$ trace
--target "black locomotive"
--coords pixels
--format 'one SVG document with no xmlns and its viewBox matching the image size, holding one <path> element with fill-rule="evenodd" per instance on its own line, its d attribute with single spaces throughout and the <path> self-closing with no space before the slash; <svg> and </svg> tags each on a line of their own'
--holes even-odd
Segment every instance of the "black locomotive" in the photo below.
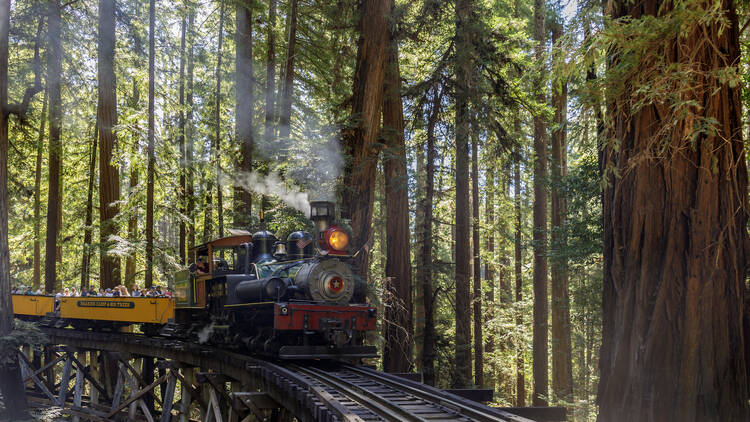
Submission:
<svg viewBox="0 0 750 422">
<path fill-rule="evenodd" d="M 221 238 L 190 249 L 190 269 L 177 273 L 175 280 L 175 319 L 162 329 L 162 334 L 180 336 L 197 336 L 199 341 L 243 347 L 254 353 L 276 356 L 284 359 L 332 358 L 359 358 L 376 356 L 376 348 L 362 345 L 366 332 L 376 330 L 377 310 L 365 303 L 366 286 L 353 275 L 349 250 L 349 234 L 333 222 L 335 208 L 331 202 L 311 202 L 311 218 L 315 224 L 315 235 L 302 231 L 293 232 L 282 242 L 271 233 L 263 230 L 253 234 L 234 231 L 232 236 Z"/>
</svg>

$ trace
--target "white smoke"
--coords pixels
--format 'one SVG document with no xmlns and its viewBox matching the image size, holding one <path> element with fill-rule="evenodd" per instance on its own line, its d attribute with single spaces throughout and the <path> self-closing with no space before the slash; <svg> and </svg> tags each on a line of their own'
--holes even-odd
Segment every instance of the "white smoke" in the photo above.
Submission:
<svg viewBox="0 0 750 422">
<path fill-rule="evenodd" d="M 234 184 L 248 191 L 263 195 L 273 195 L 279 198 L 287 205 L 300 211 L 306 216 L 310 216 L 310 206 L 308 198 L 308 194 L 284 182 L 280 176 L 276 173 L 271 173 L 267 175 L 255 171 L 251 172 L 238 172 L 233 175 Z"/>
<path fill-rule="evenodd" d="M 208 326 L 204 327 L 198 334 L 199 343 L 202 344 L 206 343 L 209 339 L 214 330 L 214 326 L 215 326 L 214 322 L 211 322 Z"/>
</svg>

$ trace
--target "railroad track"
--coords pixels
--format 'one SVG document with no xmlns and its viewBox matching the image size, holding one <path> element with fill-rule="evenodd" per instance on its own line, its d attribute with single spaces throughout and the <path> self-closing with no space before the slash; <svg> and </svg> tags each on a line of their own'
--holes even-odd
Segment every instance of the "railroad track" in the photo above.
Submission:
<svg viewBox="0 0 750 422">
<path fill-rule="evenodd" d="M 334 402 L 340 419 L 349 422 L 372 421 L 408 421 L 413 422 L 470 421 L 493 422 L 497 421 L 520 422 L 531 422 L 515 415 L 475 403 L 434 388 L 362 367 L 347 365 L 322 365 L 318 364 L 309 366 L 287 365 L 289 369 L 300 375 L 316 388 L 324 391 L 329 397 L 329 403 Z"/>
<path fill-rule="evenodd" d="M 248 385 L 255 385 L 302 421 L 360 422 L 365 421 L 429 421 L 534 422 L 528 419 L 474 402 L 433 387 L 365 367 L 341 363 L 316 361 L 306 363 L 274 362 L 194 343 L 127 333 L 101 333 L 64 329 L 42 328 L 53 344 L 63 344 L 82 350 L 112 351 L 172 360 L 222 374 Z"/>
</svg>

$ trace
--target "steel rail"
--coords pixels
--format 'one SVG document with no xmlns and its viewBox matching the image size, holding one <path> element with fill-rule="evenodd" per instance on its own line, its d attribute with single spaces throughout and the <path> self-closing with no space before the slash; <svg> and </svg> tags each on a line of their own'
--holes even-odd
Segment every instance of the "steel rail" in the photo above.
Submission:
<svg viewBox="0 0 750 422">
<path fill-rule="evenodd" d="M 534 421 L 499 410 L 490 408 L 428 386 L 405 379 L 397 378 L 391 375 L 379 373 L 373 370 L 349 365 L 343 365 L 343 367 L 350 371 L 392 387 L 431 403 L 440 404 L 455 410 L 461 415 L 478 421 L 487 422 L 496 422 L 500 421 L 517 422 L 532 422 Z"/>
<path fill-rule="evenodd" d="M 426 422 L 426 420 L 413 414 L 390 402 L 380 396 L 358 386 L 341 378 L 332 375 L 313 367 L 305 368 L 296 366 L 296 370 L 309 376 L 310 378 L 318 380 L 332 388 L 346 397 L 358 403 L 376 416 L 383 418 L 384 420 L 403 421 Z"/>
</svg>

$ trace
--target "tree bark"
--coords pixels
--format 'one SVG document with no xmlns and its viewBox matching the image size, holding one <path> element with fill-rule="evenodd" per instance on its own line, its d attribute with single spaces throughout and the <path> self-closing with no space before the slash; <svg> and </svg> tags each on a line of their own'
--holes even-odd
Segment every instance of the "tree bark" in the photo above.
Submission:
<svg viewBox="0 0 750 422">
<path fill-rule="evenodd" d="M 518 309 L 515 322 L 517 328 L 523 326 L 523 319 L 520 310 L 520 304 L 523 299 L 522 256 L 522 226 L 521 203 L 521 189 L 520 164 L 522 159 L 520 148 L 517 148 L 514 166 L 514 200 L 515 222 L 514 245 L 515 300 Z M 522 346 L 519 341 L 516 347 L 516 407 L 525 407 L 526 390 L 525 386 L 524 351 Z M 520 121 L 517 117 L 514 122 L 515 128 L 515 133 L 520 137 Z"/>
<path fill-rule="evenodd" d="M 551 221 L 552 229 L 551 236 L 553 255 L 551 270 L 552 310 L 552 325 L 551 329 L 552 341 L 552 391 L 554 400 L 563 404 L 573 402 L 572 356 L 571 339 L 569 282 L 565 226 L 567 211 L 567 200 L 565 196 L 563 185 L 567 172 L 566 132 L 567 128 L 567 80 L 559 76 L 553 86 L 554 127 L 551 138 L 552 166 L 552 184 L 557 187 L 551 190 Z M 562 23 L 556 23 L 551 30 L 553 46 L 562 35 Z"/>
<path fill-rule="evenodd" d="M 254 84 L 253 71 L 252 18 L 252 8 L 239 2 L 236 8 L 236 113 L 236 138 L 241 151 L 240 171 L 246 174 L 252 172 L 253 152 L 254 148 L 253 125 Z M 244 226 L 249 226 L 252 207 L 252 197 L 251 192 L 241 188 L 238 192 L 239 198 L 239 205 L 236 212 L 238 223 Z M 266 131 L 273 130 L 268 128 L 268 109 L 266 119 Z M 266 95 L 266 107 L 268 108 L 269 97 Z"/>
<path fill-rule="evenodd" d="M 480 257 L 481 251 L 479 227 L 480 216 L 479 209 L 479 173 L 478 169 L 479 165 L 478 155 L 479 141 L 479 136 L 475 127 L 472 131 L 472 163 L 471 170 L 472 192 L 472 240 L 473 268 L 473 311 L 474 333 L 474 360 L 475 384 L 480 387 L 484 386 L 483 337 L 482 296 L 481 263 Z"/>
<path fill-rule="evenodd" d="M 351 218 L 353 250 L 360 252 L 354 260 L 354 273 L 367 281 L 367 274 L 372 226 L 371 228 L 374 197 L 374 186 L 378 152 L 376 148 L 379 132 L 385 74 L 386 53 L 388 49 L 388 27 L 392 1 L 363 0 L 360 5 L 358 53 L 354 78 L 352 102 L 352 116 L 354 121 L 351 126 L 343 131 L 343 141 L 348 161 L 345 169 L 344 186 L 347 191 L 343 194 L 344 204 L 344 215 L 348 213 Z M 291 75 L 287 73 L 287 81 Z M 283 122 L 280 130 L 284 130 Z"/>
<path fill-rule="evenodd" d="M 383 154 L 386 193 L 385 198 L 387 214 L 386 229 L 387 259 L 385 269 L 385 313 L 383 322 L 385 342 L 383 353 L 383 367 L 386 372 L 409 372 L 412 366 L 413 340 L 412 279 L 410 254 L 406 252 L 410 249 L 410 238 L 407 160 L 404 133 L 404 120 L 401 96 L 401 81 L 397 41 L 391 31 L 387 55 L 383 102 L 383 131 L 382 136 L 385 140 L 386 149 Z"/>
<path fill-rule="evenodd" d="M 546 406 L 548 393 L 548 321 L 549 317 L 548 294 L 547 247 L 547 152 L 546 131 L 544 119 L 542 113 L 536 113 L 533 119 L 534 131 L 534 193 L 533 216 L 533 241 L 534 247 L 533 280 L 534 303 L 533 310 L 533 383 L 534 387 L 532 399 L 534 406 Z M 544 83 L 545 17 L 545 5 L 544 0 L 534 0 L 534 22 L 535 56 L 538 75 L 536 79 L 534 88 L 537 104 L 545 104 Z"/>
<path fill-rule="evenodd" d="M 187 225 L 184 217 L 186 213 L 186 162 L 185 139 L 185 71 L 186 49 L 187 16 L 183 16 L 181 25 L 180 48 L 179 93 L 179 128 L 178 141 L 180 154 L 179 197 L 179 209 L 181 214 L 179 232 L 179 262 L 183 265 L 187 265 Z"/>
<path fill-rule="evenodd" d="M 215 154 L 215 166 L 217 193 L 218 234 L 220 238 L 224 236 L 223 194 L 221 167 L 221 96 L 222 68 L 222 54 L 225 10 L 225 4 L 224 0 L 219 0 L 220 4 L 219 27 L 216 73 L 216 87 L 215 120 L 215 136 L 214 140 Z"/>
<path fill-rule="evenodd" d="M 429 385 L 435 385 L 435 373 L 434 362 L 436 358 L 436 336 L 434 320 L 434 312 L 435 302 L 433 292 L 432 274 L 433 260 L 432 256 L 433 240 L 433 209 L 435 188 L 434 184 L 435 168 L 435 128 L 438 120 L 442 95 L 436 82 L 433 87 L 433 102 L 428 120 L 426 154 L 425 194 L 423 207 L 424 211 L 423 229 L 424 237 L 421 256 L 422 262 L 419 268 L 423 271 L 417 273 L 417 282 L 421 284 L 424 297 L 424 327 L 422 365 L 424 382 Z"/>
<path fill-rule="evenodd" d="M 81 269 L 81 291 L 88 290 L 90 283 L 90 271 L 91 249 L 93 226 L 93 197 L 95 184 L 96 168 L 96 161 L 98 138 L 98 121 L 95 125 L 91 148 L 91 155 L 89 161 L 89 168 L 88 189 L 84 225 L 84 233 Z"/>
<path fill-rule="evenodd" d="M 155 168 L 155 152 L 154 154 L 155 143 L 155 71 L 155 0 L 150 0 L 149 5 L 149 44 L 148 85 L 148 119 L 147 176 L 146 221 L 146 260 L 145 279 L 144 283 L 146 287 L 151 287 L 153 283 L 154 236 L 154 190 Z"/>
<path fill-rule="evenodd" d="M 294 64 L 295 56 L 298 7 L 298 0 L 291 0 L 291 4 L 288 33 L 288 43 L 286 60 L 284 74 L 285 81 L 281 103 L 281 111 L 279 125 L 279 139 L 283 146 L 288 144 L 290 135 L 292 96 L 294 85 Z M 360 23 L 360 29 L 364 31 L 364 26 Z M 360 8 L 364 10 L 365 6 L 361 4 Z M 355 76 L 355 87 L 356 85 L 356 74 Z M 385 0 L 389 2 L 393 0 Z"/>
<path fill-rule="evenodd" d="M 109 247 L 113 244 L 109 236 L 115 236 L 119 233 L 116 217 L 119 212 L 120 187 L 118 166 L 113 161 L 113 152 L 116 147 L 117 139 L 114 129 L 117 123 L 116 79 L 114 65 L 115 43 L 115 0 L 100 0 L 98 29 L 99 33 L 98 64 L 98 117 L 99 139 L 100 209 L 100 241 L 101 245 L 100 258 L 100 286 L 104 288 L 110 288 L 120 284 L 120 259 L 115 255 L 109 255 Z M 53 124 L 51 116 L 50 123 L 51 129 Z M 50 98 L 52 107 L 52 94 Z"/>
<path fill-rule="evenodd" d="M 604 228 L 603 342 L 600 356 L 599 421 L 733 421 L 748 420 L 748 393 L 742 321 L 746 275 L 747 167 L 742 137 L 741 84 L 715 75 L 741 71 L 738 19 L 733 1 L 718 2 L 696 1 L 690 4 L 702 16 L 714 13 L 711 19 L 687 18 L 673 34 L 667 34 L 652 46 L 648 60 L 636 62 L 639 74 L 664 76 L 654 69 L 692 69 L 688 77 L 670 83 L 680 88 L 679 98 L 645 103 L 636 111 L 629 106 L 641 99 L 640 85 L 628 74 L 621 79 L 623 89 L 613 95 L 609 113 L 614 119 L 610 127 L 603 165 L 607 171 L 603 202 Z M 676 2 L 664 1 L 645 4 L 617 0 L 612 7 L 613 18 L 627 17 L 638 24 L 646 18 L 664 22 L 676 6 Z M 708 120 L 711 130 L 696 129 Z M 622 46 L 623 57 L 631 53 Z"/>
<path fill-rule="evenodd" d="M 8 177 L 8 114 L 6 109 L 8 100 L 8 68 L 9 46 L 10 0 L 0 0 L 0 337 L 7 335 L 13 330 L 13 312 L 11 296 L 10 269 L 10 257 L 8 239 L 8 191 L 7 187 Z M 28 406 L 15 350 L 0 350 L 3 354 L 10 353 L 12 358 L 9 363 L 0 366 L 0 392 L 8 405 L 5 406 L 5 416 L 10 420 L 25 420 L 31 418 L 26 410 Z"/>
<path fill-rule="evenodd" d="M 472 41 L 469 27 L 473 20 L 473 0 L 456 0 L 456 48 L 457 52 L 456 63 L 456 132 L 455 136 L 456 150 L 456 165 L 455 178 L 456 194 L 455 207 L 456 211 L 455 222 L 455 282 L 456 325 L 455 352 L 456 365 L 453 384 L 457 388 L 467 388 L 472 384 L 471 345 L 471 297 L 469 289 L 470 283 L 470 254 L 469 241 L 470 221 L 469 212 L 471 205 L 469 201 L 469 139 L 470 135 L 469 124 L 470 119 L 469 104 L 473 63 L 472 56 Z"/>
<path fill-rule="evenodd" d="M 37 149 L 35 173 L 34 210 L 34 245 L 33 268 L 33 285 L 35 290 L 39 288 L 41 283 L 41 240 L 40 236 L 41 226 L 41 187 L 42 167 L 43 145 L 45 128 L 45 124 L 47 120 L 47 90 L 44 90 L 39 132 L 37 144 Z"/>
<path fill-rule="evenodd" d="M 47 87 L 49 91 L 49 150 L 47 226 L 45 260 L 45 293 L 53 293 L 58 284 L 56 275 L 57 265 L 56 257 L 59 228 L 58 223 L 58 215 L 60 207 L 60 171 L 62 156 L 61 136 L 62 118 L 61 83 L 62 64 L 61 21 L 60 3 L 56 0 L 50 0 L 48 4 L 48 38 L 49 42 Z"/>
</svg>

